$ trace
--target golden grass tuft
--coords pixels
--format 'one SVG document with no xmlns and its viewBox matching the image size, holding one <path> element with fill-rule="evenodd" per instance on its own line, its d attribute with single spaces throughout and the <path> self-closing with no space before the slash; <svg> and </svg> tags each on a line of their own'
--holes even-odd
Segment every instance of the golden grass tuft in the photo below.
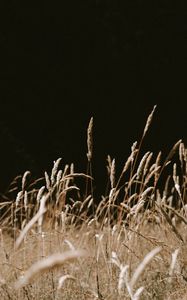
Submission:
<svg viewBox="0 0 187 300">
<path fill-rule="evenodd" d="M 99 299 L 116 300 L 129 299 L 133 300 L 143 299 L 147 300 L 158 299 L 174 300 L 179 299 L 186 299 L 187 265 L 187 256 L 186 252 L 187 242 L 187 150 L 181 139 L 173 147 L 164 160 L 160 152 L 155 155 L 152 151 L 147 152 L 139 159 L 142 143 L 153 119 L 155 106 L 148 118 L 140 142 L 136 142 L 132 145 L 130 155 L 124 163 L 121 173 L 118 172 L 118 167 L 114 158 L 107 157 L 108 184 L 105 194 L 96 199 L 94 195 L 91 163 L 93 152 L 93 118 L 91 118 L 87 131 L 88 163 L 88 173 L 76 172 L 75 164 L 67 165 L 60 158 L 53 162 L 51 173 L 45 172 L 43 177 L 33 181 L 29 170 L 20 176 L 21 184 L 14 180 L 6 197 L 0 204 L 0 295 L 2 300 L 26 300 L 31 299 L 72 300 L 76 299 L 83 300 Z M 85 181 L 86 191 L 79 187 L 80 178 Z M 168 177 L 163 175 L 169 171 Z"/>
</svg>

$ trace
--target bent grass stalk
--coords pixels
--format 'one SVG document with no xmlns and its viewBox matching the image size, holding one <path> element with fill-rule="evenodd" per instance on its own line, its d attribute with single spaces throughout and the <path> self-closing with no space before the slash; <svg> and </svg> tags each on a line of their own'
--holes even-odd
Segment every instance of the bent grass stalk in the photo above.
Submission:
<svg viewBox="0 0 187 300">
<path fill-rule="evenodd" d="M 35 263 L 25 272 L 24 276 L 20 277 L 18 281 L 16 282 L 15 287 L 17 289 L 21 288 L 28 284 L 36 275 L 58 266 L 60 266 L 67 262 L 69 262 L 78 258 L 81 257 L 85 256 L 85 252 L 80 250 L 74 250 L 72 251 L 68 251 L 63 253 L 57 253 L 50 256 Z"/>
<path fill-rule="evenodd" d="M 38 211 L 38 213 L 34 215 L 34 216 L 24 228 L 21 232 L 15 243 L 15 247 L 17 250 L 20 246 L 24 238 L 28 232 L 33 226 L 43 215 L 47 210 L 46 208 L 43 209 Z"/>
</svg>

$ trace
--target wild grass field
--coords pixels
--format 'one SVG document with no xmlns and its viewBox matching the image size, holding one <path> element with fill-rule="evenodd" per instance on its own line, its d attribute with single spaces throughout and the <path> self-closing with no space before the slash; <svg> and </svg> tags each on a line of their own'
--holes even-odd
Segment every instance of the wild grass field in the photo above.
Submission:
<svg viewBox="0 0 187 300">
<path fill-rule="evenodd" d="M 53 300 L 62 299 L 70 300 L 77 299 L 87 300 L 96 299 L 120 300 L 125 299 L 176 299 L 187 299 L 187 199 L 186 195 L 187 181 L 187 149 L 182 141 L 177 141 L 167 156 L 163 157 L 161 152 L 157 153 L 148 152 L 142 155 L 141 147 L 152 121 L 156 107 L 154 107 L 148 118 L 140 141 L 133 144 L 129 155 L 119 177 L 116 176 L 117 167 L 114 159 L 108 156 L 107 161 L 107 168 L 109 185 L 108 192 L 98 200 L 94 197 L 92 171 L 93 137 L 93 117 L 90 121 L 87 132 L 88 160 L 88 173 L 77 173 L 73 164 L 64 166 L 61 158 L 55 161 L 50 174 L 45 173 L 43 178 L 33 180 L 29 171 L 14 179 L 6 195 L 2 197 L 0 204 L 0 299 L 18 300 L 29 299 L 49 299 Z M 79 182 L 84 182 L 85 189 L 79 189 Z M 167 177 L 163 175 L 166 169 L 171 170 Z"/>
</svg>

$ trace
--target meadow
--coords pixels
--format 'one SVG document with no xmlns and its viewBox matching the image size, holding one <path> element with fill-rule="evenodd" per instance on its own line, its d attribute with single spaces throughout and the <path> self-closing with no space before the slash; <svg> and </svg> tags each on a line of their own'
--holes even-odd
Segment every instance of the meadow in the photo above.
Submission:
<svg viewBox="0 0 187 300">
<path fill-rule="evenodd" d="M 154 116 L 156 105 L 147 119 L 141 140 L 133 143 L 130 153 L 118 177 L 116 171 L 118 167 L 114 159 L 109 156 L 107 158 L 108 189 L 105 195 L 101 195 L 100 199 L 95 199 L 93 186 L 94 180 L 92 173 L 93 139 L 93 118 L 91 118 L 87 131 L 87 159 L 88 167 L 86 173 L 76 172 L 74 164 L 64 166 L 61 157 L 55 161 L 49 175 L 46 171 L 42 178 L 32 180 L 31 173 L 27 171 L 13 180 L 6 195 L 2 197 L 0 204 L 0 299 L 19 300 L 28 299 L 49 299 L 53 300 L 62 299 L 70 300 L 77 299 L 87 300 L 96 299 L 118 300 L 127 299 L 135 300 L 142 299 L 162 299 L 172 300 L 187 299 L 187 196 L 186 192 L 187 184 L 187 149 L 181 140 L 177 141 L 165 158 L 161 152 L 157 153 L 147 152 L 142 155 L 141 148 Z M 168 175 L 164 176 L 166 170 L 170 170 Z"/>
</svg>

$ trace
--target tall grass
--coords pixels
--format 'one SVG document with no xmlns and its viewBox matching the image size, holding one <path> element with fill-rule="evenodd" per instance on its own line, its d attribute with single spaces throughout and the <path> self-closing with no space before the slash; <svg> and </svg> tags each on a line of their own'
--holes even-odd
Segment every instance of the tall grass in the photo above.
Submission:
<svg viewBox="0 0 187 300">
<path fill-rule="evenodd" d="M 107 161 L 107 170 L 110 185 L 106 196 L 101 196 L 99 201 L 94 198 L 92 170 L 93 142 L 93 118 L 91 118 L 87 131 L 88 161 L 87 173 L 75 172 L 74 164 L 64 165 L 60 157 L 55 161 L 50 174 L 46 172 L 43 177 L 33 181 L 30 172 L 26 171 L 22 176 L 17 178 L 11 183 L 9 191 L 0 204 L 0 299 L 131 299 L 185 299 L 187 275 L 186 241 L 187 211 L 186 195 L 187 175 L 187 149 L 181 140 L 174 145 L 166 158 L 162 158 L 162 153 L 155 154 L 151 151 L 141 154 L 141 148 L 155 113 L 156 105 L 149 115 L 140 142 L 135 142 L 119 176 L 115 159 L 108 156 Z M 81 190 L 78 185 L 80 177 L 85 181 L 85 190 Z M 172 166 L 170 173 L 166 179 L 163 175 L 168 166 Z M 163 189 L 159 188 L 161 181 Z"/>
</svg>

